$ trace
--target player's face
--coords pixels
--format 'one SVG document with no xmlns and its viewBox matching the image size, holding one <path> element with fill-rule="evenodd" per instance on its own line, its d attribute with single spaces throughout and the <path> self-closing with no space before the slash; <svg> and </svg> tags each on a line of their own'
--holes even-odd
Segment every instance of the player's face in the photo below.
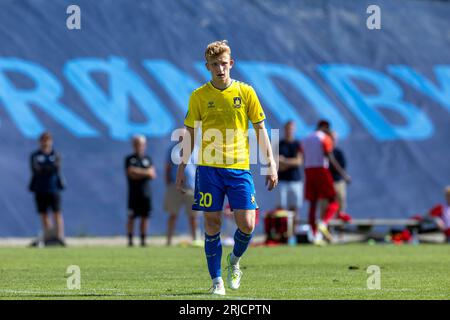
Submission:
<svg viewBox="0 0 450 320">
<path fill-rule="evenodd" d="M 295 124 L 291 123 L 290 123 L 285 126 L 285 136 L 288 137 L 293 137 L 295 133 Z"/>
<path fill-rule="evenodd" d="M 52 139 L 47 138 L 45 139 L 40 140 L 40 146 L 42 150 L 51 150 L 52 148 L 53 143 Z"/>
<path fill-rule="evenodd" d="M 143 141 L 139 139 L 136 139 L 134 142 L 134 148 L 136 153 L 140 155 L 143 155 L 145 152 L 146 146 L 146 142 Z"/>
<path fill-rule="evenodd" d="M 228 53 L 224 53 L 216 57 L 208 59 L 206 66 L 209 71 L 210 71 L 212 80 L 216 83 L 227 84 L 230 80 L 230 71 L 234 63 L 233 58 L 232 60 Z"/>
</svg>

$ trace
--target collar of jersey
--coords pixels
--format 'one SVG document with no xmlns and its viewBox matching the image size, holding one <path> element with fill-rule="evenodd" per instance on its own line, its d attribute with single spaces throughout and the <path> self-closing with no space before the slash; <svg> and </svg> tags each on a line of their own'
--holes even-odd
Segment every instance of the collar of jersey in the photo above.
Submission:
<svg viewBox="0 0 450 320">
<path fill-rule="evenodd" d="M 211 80 L 210 82 L 209 80 L 208 84 L 211 87 L 215 90 L 222 92 L 223 92 L 231 87 L 234 83 L 235 82 L 234 79 L 231 79 L 231 83 L 225 88 L 224 89 L 220 89 L 214 86 Z"/>
</svg>

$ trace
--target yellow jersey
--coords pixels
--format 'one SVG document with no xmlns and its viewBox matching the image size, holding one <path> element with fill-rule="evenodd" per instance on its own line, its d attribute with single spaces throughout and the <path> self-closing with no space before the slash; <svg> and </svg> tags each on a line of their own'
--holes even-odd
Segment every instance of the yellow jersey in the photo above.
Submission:
<svg viewBox="0 0 450 320">
<path fill-rule="evenodd" d="M 184 125 L 191 128 L 195 128 L 201 125 L 202 135 L 202 141 L 198 156 L 198 165 L 232 169 L 241 169 L 248 170 L 250 166 L 250 158 L 248 137 L 249 121 L 254 124 L 265 120 L 265 115 L 255 91 L 250 85 L 232 79 L 232 83 L 225 89 L 221 90 L 213 86 L 210 81 L 192 92 L 190 97 L 188 111 L 185 118 Z"/>
</svg>

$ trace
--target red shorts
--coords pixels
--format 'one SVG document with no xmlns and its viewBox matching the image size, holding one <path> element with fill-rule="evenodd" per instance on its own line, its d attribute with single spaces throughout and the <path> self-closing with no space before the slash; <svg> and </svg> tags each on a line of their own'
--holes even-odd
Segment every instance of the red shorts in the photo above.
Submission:
<svg viewBox="0 0 450 320">
<path fill-rule="evenodd" d="M 337 195 L 334 188 L 334 184 L 332 176 L 330 172 L 327 168 L 305 168 L 305 199 L 309 201 L 316 201 L 320 199 L 328 199 L 333 198 Z"/>
</svg>

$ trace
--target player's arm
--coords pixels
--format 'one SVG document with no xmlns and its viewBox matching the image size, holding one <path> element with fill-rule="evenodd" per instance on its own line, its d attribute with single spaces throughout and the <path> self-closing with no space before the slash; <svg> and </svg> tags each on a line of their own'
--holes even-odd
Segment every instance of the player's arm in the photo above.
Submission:
<svg viewBox="0 0 450 320">
<path fill-rule="evenodd" d="M 336 159 L 333 153 L 332 152 L 328 152 L 326 155 L 328 158 L 330 162 L 347 183 L 349 183 L 351 182 L 351 178 L 342 167 Z"/>
<path fill-rule="evenodd" d="M 132 180 L 138 180 L 143 178 L 142 174 L 139 174 L 138 170 L 139 168 L 132 165 L 130 161 L 131 160 L 127 158 L 125 161 L 125 168 L 127 177 L 131 179 Z"/>
<path fill-rule="evenodd" d="M 143 178 L 142 175 L 139 174 L 137 170 L 139 168 L 129 165 L 131 166 L 128 166 L 126 171 L 129 178 L 133 180 L 138 180 Z"/>
<path fill-rule="evenodd" d="M 171 180 L 170 178 L 172 177 L 170 177 L 171 171 L 171 165 L 170 163 L 166 163 L 165 170 L 165 179 L 166 185 L 169 185 Z"/>
<path fill-rule="evenodd" d="M 186 126 L 186 130 L 181 142 L 182 151 L 181 158 L 181 162 L 178 167 L 177 171 L 176 182 L 176 190 L 182 193 L 185 193 L 184 187 L 185 183 L 185 168 L 188 163 L 194 148 L 194 133 L 195 129 L 190 127 Z"/>
<path fill-rule="evenodd" d="M 255 123 L 254 122 L 253 126 L 255 130 L 258 143 L 260 149 L 265 158 L 266 163 L 268 166 L 268 174 L 266 177 L 266 185 L 269 191 L 273 189 L 278 183 L 278 177 L 275 159 L 274 158 L 272 149 L 265 125 L 263 120 L 259 122 Z"/>
<path fill-rule="evenodd" d="M 279 160 L 280 170 L 282 167 L 286 169 L 293 168 L 301 166 L 303 162 L 303 158 L 302 154 L 299 149 L 295 157 L 288 158 L 281 155 L 279 156 Z"/>
<path fill-rule="evenodd" d="M 325 155 L 329 160 L 330 163 L 348 184 L 351 182 L 351 178 L 337 160 L 334 155 L 333 152 L 334 145 L 329 135 L 325 136 L 322 142 L 323 150 Z"/>
<path fill-rule="evenodd" d="M 265 118 L 264 112 L 255 91 L 252 87 L 248 87 L 246 91 L 247 91 L 246 100 L 248 107 L 247 113 L 248 117 L 253 124 L 255 130 L 258 143 L 259 147 L 263 154 L 268 165 L 268 173 L 266 177 L 266 185 L 269 191 L 273 189 L 278 183 L 277 165 L 274 158 L 272 149 L 271 145 L 264 122 Z"/>
<path fill-rule="evenodd" d="M 148 168 L 143 168 L 132 166 L 131 165 L 128 169 L 129 174 L 136 179 L 142 179 L 144 178 L 155 179 L 157 175 L 156 176 L 156 171 L 153 165 Z"/>
<path fill-rule="evenodd" d="M 203 120 L 202 119 L 200 108 L 200 102 L 195 92 L 193 92 L 190 97 L 188 106 L 188 110 L 185 117 L 184 123 L 186 130 L 182 139 L 181 144 L 181 161 L 179 165 L 177 170 L 176 183 L 176 190 L 182 193 L 185 193 L 184 187 L 186 179 L 185 176 L 185 168 L 188 163 L 194 148 L 195 139 L 194 134 L 197 127 L 196 123 Z"/>
<path fill-rule="evenodd" d="M 30 164 L 33 175 L 34 174 L 40 173 L 42 171 L 42 167 L 39 164 L 36 159 L 36 156 L 33 154 L 30 158 Z"/>
<path fill-rule="evenodd" d="M 61 155 L 58 153 L 56 153 L 56 157 L 54 165 L 56 171 L 59 171 L 61 167 Z"/>
</svg>

